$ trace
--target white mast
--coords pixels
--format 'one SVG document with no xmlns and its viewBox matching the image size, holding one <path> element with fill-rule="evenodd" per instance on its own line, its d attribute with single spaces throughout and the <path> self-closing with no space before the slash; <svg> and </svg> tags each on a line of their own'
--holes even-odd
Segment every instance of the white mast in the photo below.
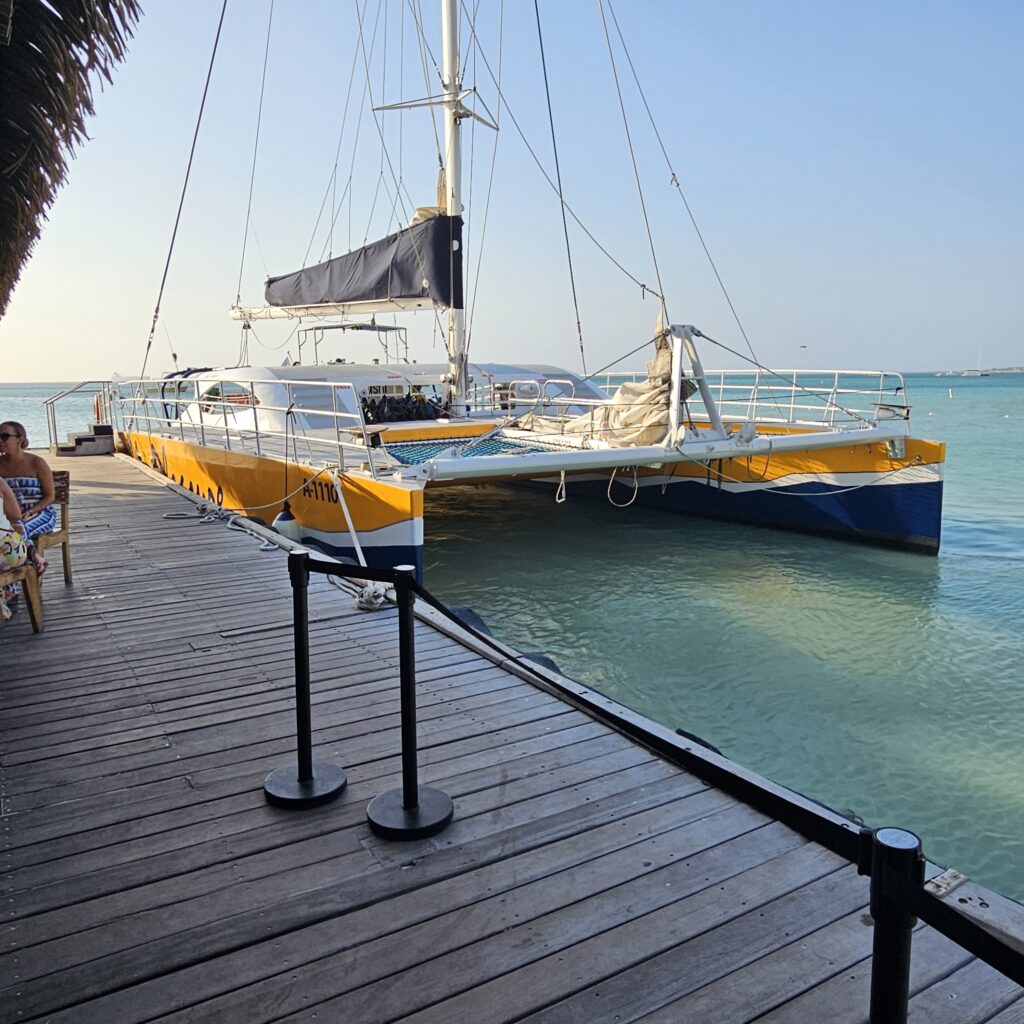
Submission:
<svg viewBox="0 0 1024 1024">
<path fill-rule="evenodd" d="M 443 86 L 445 91 L 444 114 L 445 140 L 444 187 L 445 212 L 452 217 L 461 216 L 461 120 L 462 112 L 457 8 L 454 0 L 441 0 L 443 48 Z M 449 311 L 448 370 L 452 411 L 453 415 L 464 415 L 468 412 L 467 399 L 467 377 L 464 310 L 451 307 Z"/>
</svg>

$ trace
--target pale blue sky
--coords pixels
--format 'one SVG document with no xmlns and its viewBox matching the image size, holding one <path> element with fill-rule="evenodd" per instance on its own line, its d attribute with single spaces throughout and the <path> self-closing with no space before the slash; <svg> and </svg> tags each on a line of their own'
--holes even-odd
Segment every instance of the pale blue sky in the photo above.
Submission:
<svg viewBox="0 0 1024 1024">
<path fill-rule="evenodd" d="M 1024 364 L 1024 137 L 1022 132 L 1024 5 L 1013 2 L 956 3 L 664 2 L 618 0 L 614 7 L 669 154 L 757 354 L 769 364 L 907 370 L 970 366 Z M 125 64 L 97 100 L 97 115 L 2 323 L 9 380 L 70 379 L 139 371 L 219 11 L 215 0 L 150 0 Z M 331 172 L 358 32 L 354 3 L 326 0 L 277 0 L 242 301 L 259 304 L 264 276 L 301 265 Z M 237 288 L 268 7 L 267 0 L 230 0 L 162 316 L 181 365 L 230 365 L 238 352 L 238 327 L 225 315 Z M 473 327 L 472 358 L 580 364 L 557 202 L 504 112 Z M 655 282 L 596 1 L 541 0 L 541 12 L 566 198 L 593 232 L 638 279 Z M 744 345 L 675 192 L 621 53 L 616 53 L 672 321 L 693 323 L 736 349 Z M 570 227 L 588 366 L 602 365 L 649 337 L 657 307 Z M 532 2 L 505 0 L 503 84 L 511 109 L 547 168 L 553 168 Z M 352 100 L 363 111 L 351 195 L 335 222 L 334 254 L 395 227 L 384 192 L 370 215 L 382 165 L 377 130 L 361 99 L 365 75 L 359 55 Z M 371 63 L 374 102 L 424 94 L 408 6 L 391 1 L 380 18 Z M 429 114 L 381 114 L 392 159 L 417 205 L 433 204 L 436 160 Z M 478 250 L 493 135 L 480 128 L 465 146 L 473 161 L 470 251 Z M 270 325 L 250 345 L 250 361 L 281 362 L 290 328 Z M 481 0 L 478 31 L 489 61 L 498 67 L 497 0 Z M 420 361 L 442 358 L 429 316 L 414 319 L 410 332 Z M 338 193 L 349 176 L 356 120 L 352 113 L 342 141 Z M 439 61 L 436 0 L 421 4 L 431 49 Z M 149 369 L 168 369 L 170 348 L 161 325 Z M 497 114 L 494 86 L 480 64 L 475 78 L 488 108 Z M 381 6 L 366 2 L 367 41 Z M 321 230 L 309 260 L 320 259 L 327 236 Z M 738 365 L 711 350 L 707 365 Z M 370 349 L 336 349 L 329 354 L 370 356 Z M 473 55 L 464 34 L 464 59 L 473 78 Z"/>
</svg>

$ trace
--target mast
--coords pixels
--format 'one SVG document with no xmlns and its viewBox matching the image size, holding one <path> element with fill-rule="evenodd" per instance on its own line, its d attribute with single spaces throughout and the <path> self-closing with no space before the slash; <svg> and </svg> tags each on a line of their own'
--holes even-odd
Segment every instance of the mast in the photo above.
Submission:
<svg viewBox="0 0 1024 1024">
<path fill-rule="evenodd" d="M 445 212 L 452 217 L 461 215 L 461 116 L 462 112 L 458 26 L 458 14 L 455 0 L 441 0 L 443 52 L 444 121 L 445 135 L 444 194 Z M 464 310 L 449 307 L 448 372 L 452 414 L 465 416 L 468 412 L 467 395 L 468 387 L 465 342 L 465 323 Z"/>
</svg>

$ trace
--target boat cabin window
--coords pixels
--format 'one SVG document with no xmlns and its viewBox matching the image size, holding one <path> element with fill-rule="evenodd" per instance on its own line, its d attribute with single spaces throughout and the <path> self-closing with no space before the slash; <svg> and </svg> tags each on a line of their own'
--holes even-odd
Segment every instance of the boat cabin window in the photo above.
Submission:
<svg viewBox="0 0 1024 1024">
<path fill-rule="evenodd" d="M 336 396 L 336 407 L 338 412 L 354 414 L 356 410 L 355 391 L 348 385 L 331 387 L 326 385 L 301 385 L 291 384 L 290 389 L 290 401 L 295 409 L 332 413 L 335 408 L 335 400 L 332 396 L 332 391 Z M 322 426 L 330 425 L 329 420 L 318 417 L 315 425 Z"/>
<path fill-rule="evenodd" d="M 227 405 L 249 407 L 259 405 L 259 400 L 253 393 L 250 387 L 237 382 L 225 381 L 220 381 L 207 388 L 203 393 L 200 400 L 203 411 L 207 412 L 216 411 L 227 412 Z"/>
</svg>

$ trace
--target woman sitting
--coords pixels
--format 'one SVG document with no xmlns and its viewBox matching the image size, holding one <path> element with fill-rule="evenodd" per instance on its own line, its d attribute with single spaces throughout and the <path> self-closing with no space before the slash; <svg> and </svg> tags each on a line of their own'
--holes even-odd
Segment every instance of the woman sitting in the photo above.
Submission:
<svg viewBox="0 0 1024 1024">
<path fill-rule="evenodd" d="M 0 570 L 13 568 L 26 563 L 28 556 L 28 550 L 19 505 L 12 490 L 0 476 Z M 0 622 L 6 622 L 13 613 L 12 606 L 17 597 L 17 591 L 14 585 L 0 588 Z"/>
<path fill-rule="evenodd" d="M 24 427 L 16 421 L 5 421 L 0 424 L 0 476 L 14 493 L 22 512 L 18 518 L 24 520 L 26 537 L 30 540 L 39 534 L 51 532 L 56 528 L 57 522 L 53 476 L 49 466 L 43 458 L 28 451 L 28 438 Z M 37 569 L 41 575 L 47 563 L 39 554 L 33 554 Z"/>
</svg>

